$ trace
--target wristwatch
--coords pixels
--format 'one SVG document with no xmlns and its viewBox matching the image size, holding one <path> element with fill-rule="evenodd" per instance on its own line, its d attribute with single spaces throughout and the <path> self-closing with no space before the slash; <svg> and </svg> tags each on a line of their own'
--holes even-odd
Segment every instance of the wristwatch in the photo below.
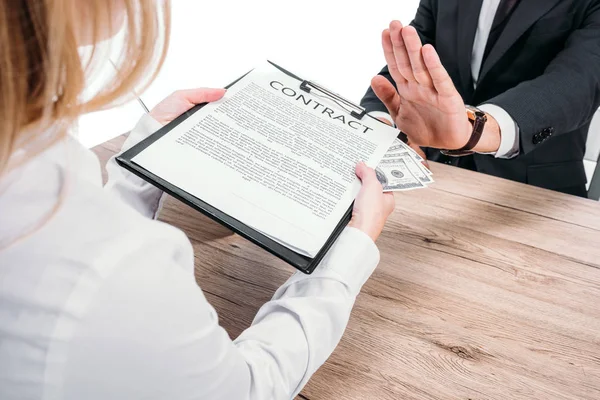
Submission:
<svg viewBox="0 0 600 400">
<path fill-rule="evenodd" d="M 473 127 L 473 130 L 470 138 L 466 145 L 459 149 L 455 150 L 441 150 L 441 153 L 448 156 L 459 157 L 476 153 L 472 149 L 477 145 L 480 140 L 483 133 L 487 118 L 486 114 L 482 111 L 475 107 L 466 105 L 466 110 L 467 116 Z"/>
</svg>

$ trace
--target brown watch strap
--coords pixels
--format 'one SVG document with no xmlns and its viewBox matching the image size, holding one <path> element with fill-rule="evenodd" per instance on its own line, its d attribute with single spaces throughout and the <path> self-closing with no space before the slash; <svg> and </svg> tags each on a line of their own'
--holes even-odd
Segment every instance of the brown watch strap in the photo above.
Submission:
<svg viewBox="0 0 600 400">
<path fill-rule="evenodd" d="M 472 154 L 475 152 L 472 149 L 478 144 L 482 136 L 487 119 L 485 113 L 477 109 L 468 109 L 467 112 L 473 113 L 469 116 L 469 120 L 473 126 L 473 130 L 470 138 L 466 145 L 459 149 L 455 150 L 441 150 L 442 154 L 449 156 L 459 157 Z"/>
</svg>

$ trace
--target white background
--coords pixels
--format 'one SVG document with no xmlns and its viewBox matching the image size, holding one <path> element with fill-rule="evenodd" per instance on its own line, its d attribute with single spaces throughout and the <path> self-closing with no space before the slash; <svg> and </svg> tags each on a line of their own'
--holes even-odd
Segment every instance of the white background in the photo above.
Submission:
<svg viewBox="0 0 600 400">
<path fill-rule="evenodd" d="M 370 80 L 385 64 L 381 48 L 381 32 L 393 18 L 408 23 L 413 19 L 419 0 L 373 0 L 366 2 L 356 2 L 344 0 L 218 0 L 209 1 L 188 0 L 172 0 L 173 8 L 171 45 L 166 62 L 157 80 L 141 97 L 149 108 L 177 89 L 200 87 L 223 87 L 265 59 L 273 61 L 306 79 L 312 80 L 358 103 L 369 86 Z M 134 101 L 119 108 L 87 115 L 81 118 L 79 125 L 79 137 L 85 146 L 91 147 L 130 130 L 143 112 L 140 106 Z M 107 75 L 111 73 L 111 65 L 107 62 L 105 67 Z"/>
<path fill-rule="evenodd" d="M 141 97 L 150 109 L 176 89 L 200 87 L 223 87 L 265 59 L 273 61 L 306 79 L 312 80 L 356 102 L 362 98 L 372 77 L 385 65 L 380 42 L 381 32 L 393 18 L 408 24 L 414 17 L 419 0 L 372 0 L 365 2 L 339 0 L 172 0 L 172 38 L 167 60 L 157 80 Z M 137 102 L 131 101 L 123 107 L 82 116 L 79 126 L 79 138 L 85 146 L 91 147 L 130 130 L 143 112 Z M 589 137 L 585 166 L 590 181 L 600 152 L 600 112 Z M 113 71 L 107 61 L 104 69 L 108 76 Z"/>
</svg>

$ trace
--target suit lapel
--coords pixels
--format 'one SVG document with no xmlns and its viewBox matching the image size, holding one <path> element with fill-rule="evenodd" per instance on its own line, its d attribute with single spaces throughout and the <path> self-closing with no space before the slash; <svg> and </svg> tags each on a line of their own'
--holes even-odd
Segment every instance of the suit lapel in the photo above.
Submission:
<svg viewBox="0 0 600 400">
<path fill-rule="evenodd" d="M 561 0 L 521 0 L 517 6 L 493 48 L 491 50 L 489 55 L 482 66 L 481 72 L 478 81 L 480 82 L 484 79 L 491 69 L 527 30 L 536 22 L 557 4 Z"/>
<path fill-rule="evenodd" d="M 483 0 L 458 0 L 458 16 L 457 20 L 459 25 L 457 30 L 458 34 L 458 42 L 457 51 L 458 65 L 462 83 L 464 88 L 471 92 L 473 89 L 471 66 L 473 47 Z"/>
</svg>

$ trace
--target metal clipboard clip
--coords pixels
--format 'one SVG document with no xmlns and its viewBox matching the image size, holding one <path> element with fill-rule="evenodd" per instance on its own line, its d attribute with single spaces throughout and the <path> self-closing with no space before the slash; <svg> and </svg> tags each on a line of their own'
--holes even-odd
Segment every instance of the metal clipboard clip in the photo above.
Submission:
<svg viewBox="0 0 600 400">
<path fill-rule="evenodd" d="M 361 121 L 366 114 L 366 110 L 362 107 L 355 104 L 347 100 L 341 96 L 315 83 L 305 80 L 300 84 L 300 89 L 306 92 L 314 95 L 320 97 L 325 97 L 330 99 L 347 112 L 353 117 Z"/>
</svg>

